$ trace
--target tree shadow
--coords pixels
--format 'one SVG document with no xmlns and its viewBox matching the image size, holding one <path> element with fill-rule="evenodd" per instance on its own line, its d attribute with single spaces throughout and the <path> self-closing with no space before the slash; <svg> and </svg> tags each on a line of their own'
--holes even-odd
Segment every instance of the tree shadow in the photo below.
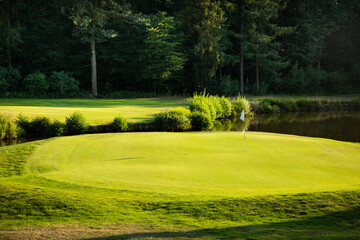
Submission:
<svg viewBox="0 0 360 240">
<path fill-rule="evenodd" d="M 188 231 L 184 231 L 174 232 L 170 231 L 156 232 L 143 232 L 102 237 L 92 238 L 88 238 L 85 240 L 104 240 L 127 239 L 176 239 L 199 238 L 205 239 L 209 238 L 216 239 L 298 239 L 360 239 L 360 208 L 350 210 L 335 212 L 322 216 L 309 218 L 301 220 L 289 221 L 277 223 L 264 224 L 225 228 L 203 229 Z"/>
</svg>

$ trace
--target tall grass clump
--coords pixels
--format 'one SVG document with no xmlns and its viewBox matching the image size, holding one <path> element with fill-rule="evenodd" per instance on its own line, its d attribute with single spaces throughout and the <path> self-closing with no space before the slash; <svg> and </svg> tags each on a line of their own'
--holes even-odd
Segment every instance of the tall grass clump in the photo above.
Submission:
<svg viewBox="0 0 360 240">
<path fill-rule="evenodd" d="M 241 115 L 242 111 L 244 110 L 245 115 L 249 117 L 249 116 L 253 116 L 253 111 L 252 113 L 251 107 L 249 102 L 246 98 L 238 96 L 234 101 L 233 106 L 232 113 L 234 116 L 238 116 Z"/>
<path fill-rule="evenodd" d="M 65 135 L 75 135 L 82 134 L 86 133 L 89 127 L 83 114 L 78 111 L 77 111 L 73 113 L 68 117 L 66 117 L 65 126 Z"/>
<path fill-rule="evenodd" d="M 191 113 L 190 110 L 180 107 L 178 107 L 178 108 L 157 114 L 155 117 L 154 123 L 156 127 L 162 130 L 167 131 L 182 131 L 189 130 L 191 127 L 191 123 L 189 117 Z"/>
<path fill-rule="evenodd" d="M 226 97 L 222 97 L 207 95 L 203 93 L 199 95 L 195 93 L 193 97 L 188 99 L 191 112 L 199 112 L 203 113 L 207 115 L 211 118 L 212 121 L 215 121 L 216 119 L 228 117 L 231 115 L 231 111 L 232 107 L 230 102 Z"/>
<path fill-rule="evenodd" d="M 112 130 L 112 131 L 117 132 L 123 132 L 127 131 L 129 127 L 128 124 L 127 120 L 123 117 L 122 116 L 118 116 L 114 118 L 110 125 Z"/>
<path fill-rule="evenodd" d="M 12 139 L 17 138 L 18 133 L 18 129 L 13 116 L 9 113 L 7 113 L 3 112 L 5 113 L 0 113 L 0 140 L 3 139 Z"/>
</svg>

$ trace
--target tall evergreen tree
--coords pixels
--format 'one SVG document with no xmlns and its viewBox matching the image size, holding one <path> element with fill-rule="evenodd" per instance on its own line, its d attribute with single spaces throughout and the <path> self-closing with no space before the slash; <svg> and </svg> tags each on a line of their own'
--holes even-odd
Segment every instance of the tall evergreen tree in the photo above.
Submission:
<svg viewBox="0 0 360 240">
<path fill-rule="evenodd" d="M 80 38 L 82 42 L 90 44 L 91 50 L 91 73 L 92 93 L 94 97 L 98 95 L 97 88 L 97 76 L 96 53 L 96 43 L 105 42 L 109 38 L 114 38 L 118 34 L 112 29 L 108 29 L 107 25 L 110 20 L 122 16 L 128 15 L 129 13 L 126 6 L 117 3 L 111 0 L 93 0 L 89 1 L 85 0 L 74 1 L 71 15 L 70 17 L 74 24 L 74 35 Z"/>
</svg>

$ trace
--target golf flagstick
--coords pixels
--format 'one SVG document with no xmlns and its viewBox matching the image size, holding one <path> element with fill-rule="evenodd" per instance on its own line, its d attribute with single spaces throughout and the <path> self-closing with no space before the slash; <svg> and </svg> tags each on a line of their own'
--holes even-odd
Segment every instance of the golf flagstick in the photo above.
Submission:
<svg viewBox="0 0 360 240">
<path fill-rule="evenodd" d="M 245 120 L 245 114 L 243 109 L 240 117 L 240 120 L 242 120 L 244 124 L 244 129 L 242 133 L 243 135 L 244 133 L 244 153 L 245 151 L 245 123 L 244 118 Z"/>
</svg>

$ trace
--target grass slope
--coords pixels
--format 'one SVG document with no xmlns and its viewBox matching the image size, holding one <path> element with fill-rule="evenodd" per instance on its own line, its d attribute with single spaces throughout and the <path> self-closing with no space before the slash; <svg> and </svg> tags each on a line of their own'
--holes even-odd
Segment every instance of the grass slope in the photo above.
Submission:
<svg viewBox="0 0 360 240">
<path fill-rule="evenodd" d="M 75 111 L 81 111 L 86 116 L 87 120 L 90 124 L 95 125 L 106 123 L 110 121 L 116 116 L 121 115 L 132 122 L 145 122 L 150 120 L 153 116 L 155 114 L 168 109 L 167 108 L 181 106 L 186 104 L 186 98 L 180 98 L 172 97 L 170 98 L 135 99 L 120 99 L 116 100 L 94 99 L 0 99 L 0 111 L 6 111 L 11 112 L 15 115 L 21 113 L 27 116 L 32 117 L 40 115 L 45 116 L 62 121 L 64 121 L 66 116 Z"/>
<path fill-rule="evenodd" d="M 164 238 L 179 239 L 195 237 L 203 239 L 212 238 L 254 238 L 258 239 L 275 238 L 356 238 L 360 233 L 359 189 L 360 167 L 360 145 L 329 140 L 261 133 L 247 133 L 246 152 L 243 151 L 243 136 L 239 133 L 128 133 L 124 134 L 89 135 L 58 138 L 51 140 L 0 148 L 0 230 L 0 238 L 15 239 L 26 236 L 30 239 L 62 238 L 94 239 Z M 6 162 L 18 154 L 15 165 L 24 170 L 19 171 Z M 54 229 L 48 232 L 49 225 Z"/>
</svg>

